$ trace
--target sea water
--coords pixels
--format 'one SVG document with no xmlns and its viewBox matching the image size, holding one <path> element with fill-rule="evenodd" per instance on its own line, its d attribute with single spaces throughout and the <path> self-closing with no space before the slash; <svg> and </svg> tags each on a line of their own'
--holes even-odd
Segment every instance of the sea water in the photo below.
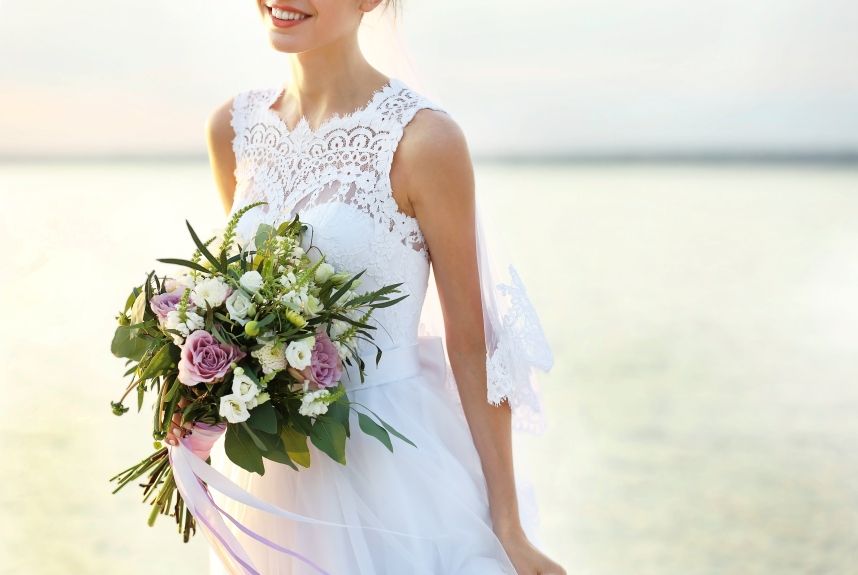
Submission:
<svg viewBox="0 0 858 575">
<path fill-rule="evenodd" d="M 477 190 L 525 281 L 555 355 L 554 370 L 540 377 L 550 426 L 543 436 L 517 438 L 515 459 L 529 470 L 540 506 L 542 547 L 573 575 L 635 575 L 852 573 L 858 571 L 858 465 L 854 456 L 858 426 L 858 168 L 822 166 L 477 163 Z M 115 418 L 108 404 L 122 394 L 124 363 L 108 353 L 116 317 L 131 286 L 142 283 L 149 269 L 167 269 L 154 258 L 185 257 L 193 250 L 184 219 L 204 233 L 223 223 L 224 211 L 205 162 L 129 162 L 0 164 L 0 270 L 0 379 L 0 479 L 0 574 L 205 573 L 207 544 L 201 534 L 185 545 L 166 516 L 150 529 L 137 487 L 112 495 L 108 478 L 150 452 L 151 408 Z"/>
</svg>

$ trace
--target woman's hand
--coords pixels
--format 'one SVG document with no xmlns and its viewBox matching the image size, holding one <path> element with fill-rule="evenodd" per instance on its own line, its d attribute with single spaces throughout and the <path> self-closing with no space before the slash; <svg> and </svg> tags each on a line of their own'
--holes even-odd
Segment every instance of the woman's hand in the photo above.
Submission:
<svg viewBox="0 0 858 575">
<path fill-rule="evenodd" d="M 558 564 L 539 551 L 527 538 L 523 531 L 517 530 L 510 534 L 499 534 L 498 536 L 515 568 L 519 575 L 566 575 L 566 571 Z"/>
<path fill-rule="evenodd" d="M 181 424 L 182 410 L 190 403 L 185 397 L 181 397 L 177 404 L 177 408 L 172 417 L 172 424 L 168 430 L 166 438 L 167 443 L 174 446 L 178 446 L 178 436 L 184 437 L 193 427 L 193 422 L 188 422 L 183 425 Z"/>
</svg>

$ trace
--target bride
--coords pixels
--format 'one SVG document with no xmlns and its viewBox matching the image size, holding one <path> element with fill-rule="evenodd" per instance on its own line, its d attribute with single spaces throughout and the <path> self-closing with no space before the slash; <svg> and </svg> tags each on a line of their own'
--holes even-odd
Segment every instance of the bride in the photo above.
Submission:
<svg viewBox="0 0 858 575">
<path fill-rule="evenodd" d="M 294 522 L 213 494 L 221 508 L 270 542 L 293 551 L 291 555 L 235 531 L 255 570 L 237 565 L 213 540 L 210 573 L 410 575 L 564 575 L 566 571 L 531 543 L 529 520 L 519 507 L 521 489 L 514 477 L 512 439 L 513 417 L 528 410 L 532 385 L 511 358 L 524 351 L 508 347 L 507 326 L 489 317 L 497 304 L 484 284 L 488 275 L 480 232 L 473 170 L 465 138 L 458 125 L 444 109 L 394 76 L 388 78 L 368 63 L 358 45 L 358 29 L 365 14 L 396 0 L 255 0 L 274 49 L 289 54 L 292 80 L 287 86 L 244 90 L 213 112 L 207 126 L 210 161 L 223 205 L 230 215 L 253 201 L 267 201 L 241 218 L 239 234 L 249 234 L 260 222 L 277 223 L 298 214 L 311 228 L 310 240 L 337 268 L 366 271 L 361 290 L 401 281 L 408 297 L 397 305 L 378 310 L 376 343 L 385 351 L 379 367 L 362 382 L 347 386 L 350 398 L 377 413 L 417 445 L 397 443 L 392 454 L 366 434 L 352 433 L 347 446 L 347 465 L 340 464 L 308 445 L 312 464 L 299 472 L 269 460 L 264 475 L 251 474 L 231 463 L 219 446 L 212 453 L 212 466 L 253 495 L 283 509 L 350 527 Z M 444 331 L 432 336 L 427 291 L 436 289 Z M 179 428 L 167 436 L 172 445 L 191 430 Z M 374 349 L 366 349 L 367 364 L 374 364 Z"/>
</svg>

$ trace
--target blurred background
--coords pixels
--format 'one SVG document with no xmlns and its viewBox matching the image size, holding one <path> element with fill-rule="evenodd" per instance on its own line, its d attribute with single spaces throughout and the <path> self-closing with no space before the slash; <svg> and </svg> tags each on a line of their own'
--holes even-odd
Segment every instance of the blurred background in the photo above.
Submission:
<svg viewBox="0 0 858 575">
<path fill-rule="evenodd" d="M 858 433 L 858 73 L 858 4 L 849 0 L 737 2 L 548 0 L 538 3 L 439 0 L 431 3 L 406 2 L 402 29 L 427 94 L 446 108 L 466 132 L 475 164 L 478 192 L 499 226 L 532 225 L 506 239 L 556 353 L 555 369 L 542 377 L 550 428 L 542 437 L 518 437 L 515 457 L 534 482 L 542 519 L 542 547 L 572 575 L 843 574 L 858 573 L 858 464 L 853 456 Z M 150 529 L 135 489 L 112 495 L 107 479 L 149 451 L 150 410 L 115 418 L 108 407 L 122 392 L 124 363 L 108 353 L 116 316 L 128 291 L 162 258 L 191 252 L 183 220 L 204 231 L 219 226 L 224 218 L 206 160 L 204 125 L 210 111 L 242 89 L 279 85 L 289 78 L 288 59 L 270 48 L 253 2 L 154 1 L 128 6 L 100 0 L 82 2 L 0 0 L 0 242 L 5 247 L 0 299 L 5 304 L 0 344 L 0 481 L 0 574 L 205 573 L 208 547 L 201 536 L 184 546 L 165 517 Z"/>
</svg>

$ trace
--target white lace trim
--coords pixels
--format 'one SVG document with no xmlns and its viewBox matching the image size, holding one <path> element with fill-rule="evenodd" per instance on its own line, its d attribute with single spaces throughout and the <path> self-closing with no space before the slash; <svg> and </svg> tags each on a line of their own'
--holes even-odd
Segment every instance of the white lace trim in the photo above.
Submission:
<svg viewBox="0 0 858 575">
<path fill-rule="evenodd" d="M 502 317 L 502 333 L 498 334 L 496 347 L 487 353 L 486 362 L 487 384 L 487 400 L 497 406 L 506 399 L 513 411 L 514 428 L 537 432 L 543 430 L 545 426 L 542 404 L 535 368 L 547 372 L 553 366 L 553 355 L 541 326 L 538 315 L 514 266 L 509 265 L 510 284 L 499 283 L 495 286 L 499 297 L 507 298 L 508 307 Z"/>
<path fill-rule="evenodd" d="M 283 91 L 281 87 L 244 91 L 234 97 L 231 122 L 235 135 L 232 144 L 236 156 L 234 212 L 245 205 L 264 199 L 270 205 L 254 208 L 254 217 L 239 222 L 239 234 L 249 234 L 261 221 L 274 225 L 301 211 L 310 218 L 330 218 L 318 233 L 326 254 L 335 265 L 365 269 L 366 289 L 402 280 L 410 297 L 394 307 L 384 308 L 373 318 L 380 328 L 377 342 L 384 347 L 408 344 L 416 336 L 431 258 L 416 218 L 400 211 L 392 193 L 390 170 L 397 147 L 406 126 L 420 108 L 445 110 L 392 77 L 386 85 L 374 92 L 366 105 L 348 114 L 335 114 L 312 130 L 304 117 L 291 130 L 271 106 Z M 533 368 L 548 370 L 553 360 L 537 317 L 516 269 L 509 267 L 510 283 L 497 283 L 494 294 L 503 304 L 504 315 L 494 350 L 486 356 L 487 400 L 495 405 L 507 400 L 513 409 L 513 427 L 536 432 L 545 427 L 541 403 Z M 455 385 L 449 363 L 448 380 Z"/>
<path fill-rule="evenodd" d="M 271 107 L 284 91 L 282 87 L 243 92 L 234 99 L 232 126 L 235 132 L 233 147 L 237 158 L 235 176 L 238 183 L 235 200 L 243 205 L 263 199 L 271 204 L 262 208 L 263 212 L 272 212 L 285 219 L 290 214 L 324 203 L 335 201 L 352 204 L 385 226 L 405 244 L 429 259 L 428 249 L 416 218 L 400 211 L 392 192 L 390 173 L 393 157 L 405 127 L 419 109 L 428 108 L 446 112 L 443 108 L 411 90 L 394 77 L 387 84 L 375 91 L 366 105 L 350 113 L 334 115 L 312 130 L 304 116 L 292 130 Z"/>
</svg>

